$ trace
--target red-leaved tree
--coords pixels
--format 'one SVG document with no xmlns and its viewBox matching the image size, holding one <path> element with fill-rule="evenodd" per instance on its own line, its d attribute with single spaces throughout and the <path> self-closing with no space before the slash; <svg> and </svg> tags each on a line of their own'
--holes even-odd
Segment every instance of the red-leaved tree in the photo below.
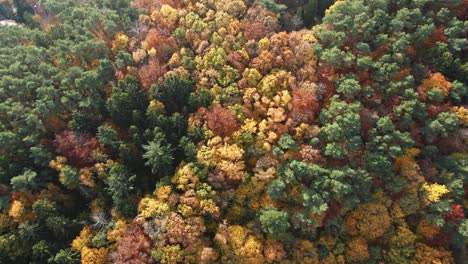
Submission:
<svg viewBox="0 0 468 264">
<path fill-rule="evenodd" d="M 452 221 L 456 221 L 460 219 L 464 219 L 465 217 L 462 206 L 458 204 L 453 203 L 451 204 L 450 205 L 450 211 L 446 217 L 447 220 Z"/>
<path fill-rule="evenodd" d="M 177 51 L 177 43 L 175 39 L 171 35 L 162 33 L 154 28 L 149 30 L 146 36 L 145 41 L 147 46 L 149 50 L 154 48 L 156 52 L 156 56 L 160 61 L 165 62 L 171 57 L 173 53 Z"/>
<path fill-rule="evenodd" d="M 129 225 L 121 241 L 117 245 L 116 251 L 112 255 L 113 263 L 118 264 L 132 264 L 153 263 L 150 252 L 152 245 L 151 241 L 144 232 L 144 228 L 136 222 Z"/>
<path fill-rule="evenodd" d="M 259 40 L 266 35 L 267 31 L 267 30 L 266 26 L 262 23 L 258 22 L 247 21 L 243 21 L 241 25 L 242 31 L 246 40 Z"/>
<path fill-rule="evenodd" d="M 303 88 L 297 88 L 293 89 L 292 106 L 291 116 L 295 121 L 300 122 L 307 122 L 315 118 L 315 116 L 319 109 L 319 103 L 314 91 L 315 90 Z"/>
<path fill-rule="evenodd" d="M 152 59 L 149 59 L 148 63 L 140 67 L 138 71 L 138 76 L 141 84 L 146 90 L 150 89 L 151 85 L 157 82 L 159 78 L 163 76 L 166 72 L 166 66 L 159 63 L 158 59 L 154 58 L 150 58 Z"/>
<path fill-rule="evenodd" d="M 66 130 L 61 133 L 56 135 L 54 142 L 54 146 L 56 147 L 56 151 L 60 154 L 66 157 L 69 163 L 78 167 L 83 167 L 88 166 L 93 164 L 94 160 L 94 154 L 97 152 L 102 150 L 97 138 L 91 136 L 87 134 L 77 132 L 69 130 Z"/>
<path fill-rule="evenodd" d="M 228 136 L 239 128 L 239 125 L 234 114 L 227 109 L 219 105 L 216 105 L 209 111 L 205 115 L 207 122 L 208 126 L 212 131 L 215 135 L 222 136 Z"/>
</svg>

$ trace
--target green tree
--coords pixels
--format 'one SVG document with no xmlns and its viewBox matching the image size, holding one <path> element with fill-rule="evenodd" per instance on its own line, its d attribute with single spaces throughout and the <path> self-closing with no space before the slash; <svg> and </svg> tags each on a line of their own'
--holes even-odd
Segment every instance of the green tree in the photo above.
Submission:
<svg viewBox="0 0 468 264">
<path fill-rule="evenodd" d="M 273 181 L 269 186 L 267 190 L 272 199 L 279 201 L 287 201 L 290 188 L 301 186 L 302 194 L 302 205 L 305 208 L 303 214 L 313 213 L 318 214 L 324 213 L 328 209 L 329 203 L 333 200 L 341 202 L 349 208 L 356 207 L 359 203 L 367 200 L 371 184 L 371 179 L 369 175 L 365 170 L 359 169 L 353 169 L 349 167 L 345 167 L 338 169 L 333 168 L 328 169 L 316 164 L 309 164 L 303 161 L 293 160 L 292 161 L 284 163 L 278 168 L 281 177 Z"/>
<path fill-rule="evenodd" d="M 99 127 L 98 126 L 97 138 L 98 136 L 99 143 L 103 145 L 104 146 L 109 147 L 111 150 L 116 151 L 118 150 L 119 146 L 122 142 L 119 140 L 117 131 L 113 128 L 109 126 L 104 125 Z"/>
<path fill-rule="evenodd" d="M 48 263 L 53 264 L 77 264 L 81 263 L 81 258 L 79 252 L 72 248 L 66 248 L 68 249 L 63 249 L 59 251 L 56 255 L 53 256 L 48 259 Z"/>
<path fill-rule="evenodd" d="M 129 77 L 119 82 L 117 86 L 113 88 L 112 94 L 107 101 L 107 109 L 112 119 L 118 124 L 124 127 L 128 127 L 135 122 L 134 115 L 139 113 L 143 114 L 148 105 L 146 97 L 142 89 L 140 88 L 136 79 Z"/>
<path fill-rule="evenodd" d="M 435 141 L 434 140 L 439 137 L 448 137 L 449 133 L 459 127 L 459 121 L 455 114 L 448 112 L 443 112 L 433 119 L 427 121 L 424 129 L 426 138 L 429 142 Z"/>
<path fill-rule="evenodd" d="M 74 189 L 78 187 L 80 183 L 80 180 L 79 173 L 76 169 L 72 167 L 67 165 L 62 169 L 59 176 L 63 185 L 68 188 L 70 189 Z"/>
<path fill-rule="evenodd" d="M 344 96 L 345 99 L 353 98 L 358 95 L 361 90 L 361 86 L 360 85 L 357 77 L 353 74 L 348 74 L 344 76 L 337 80 L 337 91 Z"/>
<path fill-rule="evenodd" d="M 264 232 L 269 235 L 276 239 L 285 234 L 288 230 L 290 226 L 289 222 L 289 217 L 287 212 L 281 211 L 276 208 L 272 206 L 267 206 L 269 207 L 264 208 L 259 211 L 259 220 L 262 226 Z"/>
<path fill-rule="evenodd" d="M 178 75 L 175 75 L 165 78 L 161 85 L 155 85 L 151 90 L 151 95 L 152 99 L 156 99 L 160 101 L 164 104 L 167 115 L 171 115 L 177 112 L 186 116 L 189 112 L 189 110 L 193 111 L 195 109 L 189 109 L 189 100 L 191 95 L 195 90 L 195 85 L 193 81 L 187 77 Z"/>
<path fill-rule="evenodd" d="M 146 145 L 143 145 L 143 149 L 145 150 L 143 157 L 146 161 L 145 165 L 150 166 L 152 173 L 157 175 L 161 177 L 167 176 L 171 173 L 172 169 L 172 164 L 173 160 L 171 147 L 166 141 L 162 133 L 156 133 L 155 138 Z"/>
<path fill-rule="evenodd" d="M 386 188 L 394 192 L 399 192 L 406 182 L 404 179 L 394 174 L 392 165 L 395 158 L 404 154 L 404 150 L 413 146 L 414 141 L 409 133 L 397 130 L 389 117 L 383 117 L 378 120 L 375 128 L 371 129 L 368 133 L 369 140 L 366 144 L 367 151 L 364 157 L 366 169 L 376 176 L 384 180 Z"/>
<path fill-rule="evenodd" d="M 359 156 L 358 151 L 362 145 L 361 134 L 360 111 L 362 107 L 359 102 L 347 103 L 339 99 L 338 96 L 334 96 L 328 109 L 322 109 L 319 118 L 322 127 L 320 131 L 320 138 L 324 145 L 324 154 L 331 157 L 341 159 L 354 156 Z"/>
<path fill-rule="evenodd" d="M 134 192 L 134 187 L 133 183 L 137 175 L 131 175 L 124 165 L 116 163 L 111 169 L 109 173 L 109 176 L 106 181 L 107 185 L 107 189 L 112 199 L 114 207 L 126 216 L 130 216 L 134 214 L 135 206 L 131 203 L 129 199 L 130 194 Z"/>
<path fill-rule="evenodd" d="M 276 13 L 281 13 L 286 11 L 287 10 L 287 6 L 283 4 L 279 4 L 274 0 L 262 0 L 260 3 L 261 5 L 267 9 Z"/>
<path fill-rule="evenodd" d="M 10 184 L 15 191 L 26 191 L 30 190 L 32 191 L 37 189 L 39 184 L 37 177 L 37 173 L 29 169 L 27 169 L 20 175 L 16 176 L 11 179 Z"/>
</svg>

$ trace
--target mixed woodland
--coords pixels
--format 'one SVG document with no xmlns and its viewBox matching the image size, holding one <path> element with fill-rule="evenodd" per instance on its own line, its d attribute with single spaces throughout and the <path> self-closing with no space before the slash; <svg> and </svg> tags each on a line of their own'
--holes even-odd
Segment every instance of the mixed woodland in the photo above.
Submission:
<svg viewBox="0 0 468 264">
<path fill-rule="evenodd" d="M 18 24 L 0 27 L 0 263 L 66 264 L 225 263 L 302 263 L 449 264 L 466 262 L 468 233 L 468 2 L 464 0 L 113 0 L 0 0 L 0 20 L 11 20 Z"/>
</svg>

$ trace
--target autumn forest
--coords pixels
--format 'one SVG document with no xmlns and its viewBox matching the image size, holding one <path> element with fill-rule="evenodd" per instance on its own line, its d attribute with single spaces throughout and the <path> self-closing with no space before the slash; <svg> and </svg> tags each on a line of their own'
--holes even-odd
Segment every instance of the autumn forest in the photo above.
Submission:
<svg viewBox="0 0 468 264">
<path fill-rule="evenodd" d="M 11 264 L 175 264 L 179 263 L 278 264 L 463 264 L 468 258 L 468 0 L 49 0 L 0 0 L 0 263 Z"/>
</svg>

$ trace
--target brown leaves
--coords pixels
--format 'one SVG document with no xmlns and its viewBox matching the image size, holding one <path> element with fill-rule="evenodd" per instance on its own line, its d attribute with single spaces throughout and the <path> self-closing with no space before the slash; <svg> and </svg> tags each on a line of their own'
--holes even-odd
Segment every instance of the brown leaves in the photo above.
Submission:
<svg viewBox="0 0 468 264">
<path fill-rule="evenodd" d="M 117 245 L 117 250 L 113 253 L 112 257 L 115 264 L 138 264 L 153 263 L 150 252 L 152 245 L 151 241 L 146 235 L 142 226 L 135 222 L 134 221 L 127 229 L 121 241 Z"/>
<path fill-rule="evenodd" d="M 211 111 L 207 112 L 205 116 L 207 121 L 208 126 L 212 131 L 215 135 L 222 136 L 228 136 L 238 129 L 240 127 L 235 116 L 232 112 L 225 108 L 219 105 L 212 107 Z"/>
<path fill-rule="evenodd" d="M 159 61 L 155 58 L 151 58 L 148 62 L 148 63 L 140 67 L 138 71 L 138 75 L 141 85 L 147 90 L 149 90 L 152 84 L 156 83 L 160 77 L 162 77 L 166 72 L 166 66 L 159 63 Z"/>
<path fill-rule="evenodd" d="M 257 41 L 266 35 L 268 29 L 267 28 L 263 23 L 250 21 L 244 21 L 241 26 L 244 36 L 246 40 L 255 40 Z"/>
<path fill-rule="evenodd" d="M 310 89 L 300 88 L 296 88 L 298 89 L 293 89 L 292 108 L 291 114 L 293 118 L 300 122 L 307 122 L 314 119 L 316 114 L 320 107 L 318 100 L 315 94 L 314 90 Z"/>
<path fill-rule="evenodd" d="M 155 49 L 157 58 L 161 61 L 167 61 L 171 57 L 173 53 L 177 51 L 177 44 L 175 38 L 167 34 L 162 34 L 159 30 L 152 28 L 154 29 L 150 29 L 146 36 L 145 41 L 148 50 Z"/>
<path fill-rule="evenodd" d="M 67 158 L 68 161 L 73 165 L 80 167 L 85 167 L 93 164 L 94 158 L 95 153 L 102 150 L 97 138 L 91 136 L 86 134 L 81 133 L 68 130 L 66 130 L 61 133 L 57 135 L 54 141 L 54 146 L 56 147 L 56 151 Z"/>
</svg>

